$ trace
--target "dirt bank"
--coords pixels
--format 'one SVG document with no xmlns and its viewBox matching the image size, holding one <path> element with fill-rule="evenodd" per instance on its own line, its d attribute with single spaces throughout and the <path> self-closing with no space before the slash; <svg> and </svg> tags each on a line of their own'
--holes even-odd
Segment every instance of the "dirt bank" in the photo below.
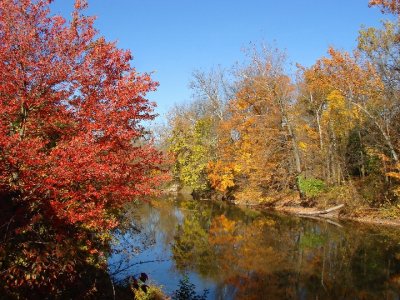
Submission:
<svg viewBox="0 0 400 300">
<path fill-rule="evenodd" d="M 356 208 L 351 208 L 346 205 L 339 207 L 336 205 L 321 208 L 313 207 L 305 207 L 301 206 L 299 201 L 283 201 L 281 202 L 276 202 L 273 206 L 261 205 L 247 205 L 255 208 L 265 210 L 273 210 L 303 217 L 315 218 L 333 220 L 348 220 L 365 223 L 387 226 L 400 226 L 400 207 L 393 207 L 389 210 L 384 208 L 381 209 L 377 208 L 362 207 Z M 328 212 L 325 211 L 338 207 L 332 211 Z"/>
</svg>

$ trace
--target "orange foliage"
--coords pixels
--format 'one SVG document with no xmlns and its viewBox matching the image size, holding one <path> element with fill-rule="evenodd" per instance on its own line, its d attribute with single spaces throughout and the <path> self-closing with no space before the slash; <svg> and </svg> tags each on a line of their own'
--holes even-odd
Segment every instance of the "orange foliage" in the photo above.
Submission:
<svg viewBox="0 0 400 300">
<path fill-rule="evenodd" d="M 370 0 L 369 5 L 370 6 L 380 6 L 383 12 L 387 12 L 399 15 L 400 13 L 400 0 Z"/>
<path fill-rule="evenodd" d="M 245 200 L 260 201 L 266 190 L 274 191 L 283 189 L 290 180 L 286 180 L 291 176 L 290 167 L 290 162 L 287 156 L 287 151 L 290 151 L 287 132 L 284 126 L 284 117 L 282 113 L 282 102 L 286 101 L 293 88 L 288 77 L 284 76 L 275 77 L 271 75 L 253 77 L 248 80 L 244 80 L 241 87 L 229 105 L 230 119 L 222 122 L 219 128 L 220 132 L 219 148 L 221 161 L 208 165 L 212 171 L 209 176 L 213 186 L 221 191 L 225 191 L 236 183 L 242 183 L 241 186 L 249 186 L 248 190 L 259 191 L 255 194 L 247 195 L 243 191 L 236 194 Z M 259 199 L 248 199 L 255 196 Z"/>
<path fill-rule="evenodd" d="M 221 192 L 225 193 L 229 188 L 234 186 L 234 180 L 235 174 L 240 168 L 235 167 L 234 163 L 225 163 L 219 160 L 215 162 L 209 162 L 207 168 L 208 174 L 208 178 L 212 187 L 213 188 Z"/>
</svg>

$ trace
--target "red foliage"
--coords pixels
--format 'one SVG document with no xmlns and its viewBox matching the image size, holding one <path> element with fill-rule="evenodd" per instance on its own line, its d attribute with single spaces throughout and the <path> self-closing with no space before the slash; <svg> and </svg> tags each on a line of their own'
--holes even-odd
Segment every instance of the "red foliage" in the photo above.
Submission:
<svg viewBox="0 0 400 300">
<path fill-rule="evenodd" d="M 82 15 L 82 10 L 87 6 L 85 1 L 76 1 L 71 23 L 59 16 L 51 16 L 48 9 L 49 0 L 1 0 L 0 5 L 0 190 L 2 194 L 9 194 L 50 218 L 71 224 L 83 224 L 86 228 L 101 229 L 114 227 L 115 222 L 108 214 L 109 209 L 118 207 L 134 197 L 153 193 L 163 174 L 157 170 L 162 157 L 146 139 L 146 133 L 140 122 L 153 119 L 153 104 L 144 97 L 146 93 L 155 89 L 157 85 L 148 74 L 138 74 L 130 64 L 131 52 L 118 49 L 114 42 L 107 42 L 93 27 L 94 18 Z"/>
</svg>

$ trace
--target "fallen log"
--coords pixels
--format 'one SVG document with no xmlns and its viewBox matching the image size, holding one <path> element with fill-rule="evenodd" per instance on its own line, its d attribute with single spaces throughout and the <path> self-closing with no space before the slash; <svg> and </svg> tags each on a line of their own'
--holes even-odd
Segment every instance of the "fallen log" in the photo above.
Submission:
<svg viewBox="0 0 400 300">
<path fill-rule="evenodd" d="M 326 217 L 312 216 L 303 215 L 299 215 L 299 217 L 304 218 L 315 220 L 323 222 L 326 222 L 330 224 L 334 225 L 338 227 L 343 228 L 343 226 L 342 225 L 338 223 L 333 221 L 330 219 Z"/>
<path fill-rule="evenodd" d="M 306 212 L 300 212 L 299 215 L 311 216 L 315 216 L 327 214 L 334 211 L 341 209 L 343 206 L 344 208 L 344 204 L 340 204 L 340 205 L 327 209 L 318 211 Z"/>
</svg>

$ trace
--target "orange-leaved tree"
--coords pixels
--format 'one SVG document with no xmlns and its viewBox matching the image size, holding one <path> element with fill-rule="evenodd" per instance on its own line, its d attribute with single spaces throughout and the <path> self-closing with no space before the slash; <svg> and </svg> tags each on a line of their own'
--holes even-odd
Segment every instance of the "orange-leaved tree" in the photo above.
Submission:
<svg viewBox="0 0 400 300">
<path fill-rule="evenodd" d="M 311 134 L 304 140 L 315 147 L 307 147 L 313 150 L 316 154 L 320 153 L 322 159 L 311 157 L 307 163 L 311 167 L 309 171 L 322 177 L 330 184 L 341 184 L 352 176 L 365 178 L 369 175 L 377 176 L 383 184 L 384 174 L 392 166 L 398 163 L 398 131 L 397 120 L 398 102 L 392 93 L 387 93 L 388 86 L 380 71 L 379 66 L 366 59 L 359 51 L 355 51 L 353 55 L 330 48 L 328 57 L 320 58 L 311 68 L 302 70 L 301 94 L 299 104 L 302 108 L 304 117 L 300 120 L 317 134 Z M 320 151 L 316 151 L 317 135 L 319 140 Z M 378 159 L 382 160 L 381 166 L 375 165 Z"/>
<path fill-rule="evenodd" d="M 236 96 L 229 102 L 229 118 L 220 123 L 219 154 L 219 162 L 211 167 L 210 177 L 215 188 L 223 191 L 234 186 L 239 189 L 235 192 L 235 198 L 242 200 L 264 202 L 268 201 L 278 194 L 283 195 L 295 185 L 295 177 L 301 173 L 301 163 L 291 114 L 294 86 L 284 71 L 285 55 L 278 50 L 266 47 L 260 51 L 254 48 L 250 54 L 251 62 L 247 67 L 237 70 L 238 79 Z"/>
</svg>

